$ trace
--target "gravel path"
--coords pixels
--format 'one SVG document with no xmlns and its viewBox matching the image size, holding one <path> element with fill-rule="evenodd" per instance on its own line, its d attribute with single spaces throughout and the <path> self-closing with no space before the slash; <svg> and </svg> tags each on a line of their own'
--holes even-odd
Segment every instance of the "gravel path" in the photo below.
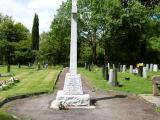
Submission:
<svg viewBox="0 0 160 120">
<path fill-rule="evenodd" d="M 93 91 L 93 89 L 88 85 L 84 79 L 83 77 L 82 79 L 84 91 L 89 93 L 94 100 L 92 102 L 96 104 L 96 109 L 76 109 L 64 110 L 64 111 L 49 109 L 50 102 L 55 99 L 56 95 L 57 94 L 49 94 L 17 100 L 11 102 L 5 105 L 6 106 L 8 107 L 8 112 L 12 113 L 21 118 L 29 118 L 33 120 L 160 120 L 160 113 L 155 112 L 153 106 L 136 97 L 129 97 L 121 95 L 115 95 L 103 92 L 97 91 Z M 57 86 L 59 89 L 63 89 L 64 79 L 67 69 L 65 69 L 61 74 Z"/>
</svg>

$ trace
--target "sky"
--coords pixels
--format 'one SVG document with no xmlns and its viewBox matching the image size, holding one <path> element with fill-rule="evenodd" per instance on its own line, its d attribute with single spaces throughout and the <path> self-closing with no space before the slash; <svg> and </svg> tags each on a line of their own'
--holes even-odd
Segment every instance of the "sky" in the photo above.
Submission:
<svg viewBox="0 0 160 120">
<path fill-rule="evenodd" d="M 48 31 L 52 20 L 53 20 L 54 14 L 56 14 L 56 11 L 60 6 L 64 0 L 0 0 L 0 13 L 4 14 L 5 15 L 12 16 L 12 17 L 15 22 L 19 22 L 23 23 L 31 32 L 33 21 L 34 15 L 36 12 L 39 16 L 39 22 L 40 26 L 39 27 L 40 29 L 40 33 Z"/>
</svg>

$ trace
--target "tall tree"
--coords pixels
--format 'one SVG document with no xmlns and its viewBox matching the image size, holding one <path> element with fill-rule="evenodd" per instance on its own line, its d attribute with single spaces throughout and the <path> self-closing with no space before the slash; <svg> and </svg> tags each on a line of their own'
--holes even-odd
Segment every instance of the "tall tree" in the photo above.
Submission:
<svg viewBox="0 0 160 120">
<path fill-rule="evenodd" d="M 33 22 L 32 33 L 32 50 L 39 50 L 39 19 L 37 14 L 35 14 Z"/>
</svg>

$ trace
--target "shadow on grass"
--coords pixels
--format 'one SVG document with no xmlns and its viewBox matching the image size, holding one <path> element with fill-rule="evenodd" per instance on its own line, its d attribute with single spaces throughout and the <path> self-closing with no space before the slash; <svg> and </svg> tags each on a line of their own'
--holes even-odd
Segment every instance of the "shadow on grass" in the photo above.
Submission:
<svg viewBox="0 0 160 120">
<path fill-rule="evenodd" d="M 116 96 L 106 97 L 99 98 L 93 99 L 91 99 L 91 105 L 96 106 L 96 102 L 99 101 L 107 100 L 111 99 L 120 98 L 126 98 L 128 96 L 124 95 L 114 95 Z"/>
</svg>

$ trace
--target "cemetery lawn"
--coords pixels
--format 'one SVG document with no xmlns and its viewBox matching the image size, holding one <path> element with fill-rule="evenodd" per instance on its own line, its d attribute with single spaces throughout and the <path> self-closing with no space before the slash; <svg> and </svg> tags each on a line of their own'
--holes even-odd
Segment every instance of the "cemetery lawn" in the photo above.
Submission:
<svg viewBox="0 0 160 120">
<path fill-rule="evenodd" d="M 0 91 L 0 102 L 5 99 L 9 97 L 20 95 L 36 93 L 43 92 L 53 92 L 53 86 L 55 82 L 58 75 L 58 74 L 62 68 L 63 67 L 56 67 L 53 69 L 49 68 L 47 69 L 39 70 L 39 71 L 35 69 L 29 69 L 29 68 L 24 66 L 21 68 L 20 69 L 16 66 L 12 66 L 11 69 L 11 73 L 15 75 L 15 79 L 16 78 L 20 79 L 20 81 L 21 82 L 17 83 L 6 90 Z M 10 115 L 7 113 L 5 113 L 5 110 L 0 109 L 0 119 L 5 120 L 14 120 L 16 119 L 11 119 L 11 115 Z M 6 72 L 6 67 L 2 66 L 0 66 L 0 73 L 3 74 Z M 2 77 L 1 80 L 5 80 Z M 10 78 L 6 78 L 5 79 L 9 79 Z"/>
<path fill-rule="evenodd" d="M 61 70 L 61 67 L 55 67 L 54 69 L 48 68 L 49 69 L 39 70 L 39 71 L 35 69 L 28 69 L 27 67 L 17 68 L 17 66 L 12 66 L 11 71 L 11 73 L 15 75 L 15 78 L 17 78 L 21 81 L 18 83 L 17 83 L 10 88 L 6 90 L 2 91 L 0 91 L 0 101 L 4 100 L 6 98 L 19 95 L 26 94 L 34 93 L 45 92 L 52 92 L 53 90 L 53 86 L 56 79 L 60 70 Z M 5 69 L 5 67 L 0 67 L 0 73 L 3 73 Z"/>
<path fill-rule="evenodd" d="M 95 67 L 91 72 L 83 68 L 79 68 L 79 72 L 87 79 L 89 83 L 95 87 L 96 89 L 100 89 L 108 91 L 120 91 L 133 94 L 151 94 L 152 92 L 152 84 L 151 77 L 156 75 L 160 75 L 160 71 L 156 73 L 157 72 L 150 72 L 149 74 L 149 78 L 145 79 L 136 75 L 131 74 L 127 72 L 125 73 L 118 73 L 118 81 L 121 86 L 119 87 L 113 87 L 107 83 L 107 82 L 102 76 L 102 69 L 97 67 Z M 129 81 L 125 80 L 126 77 L 129 77 L 130 79 Z"/>
</svg>

